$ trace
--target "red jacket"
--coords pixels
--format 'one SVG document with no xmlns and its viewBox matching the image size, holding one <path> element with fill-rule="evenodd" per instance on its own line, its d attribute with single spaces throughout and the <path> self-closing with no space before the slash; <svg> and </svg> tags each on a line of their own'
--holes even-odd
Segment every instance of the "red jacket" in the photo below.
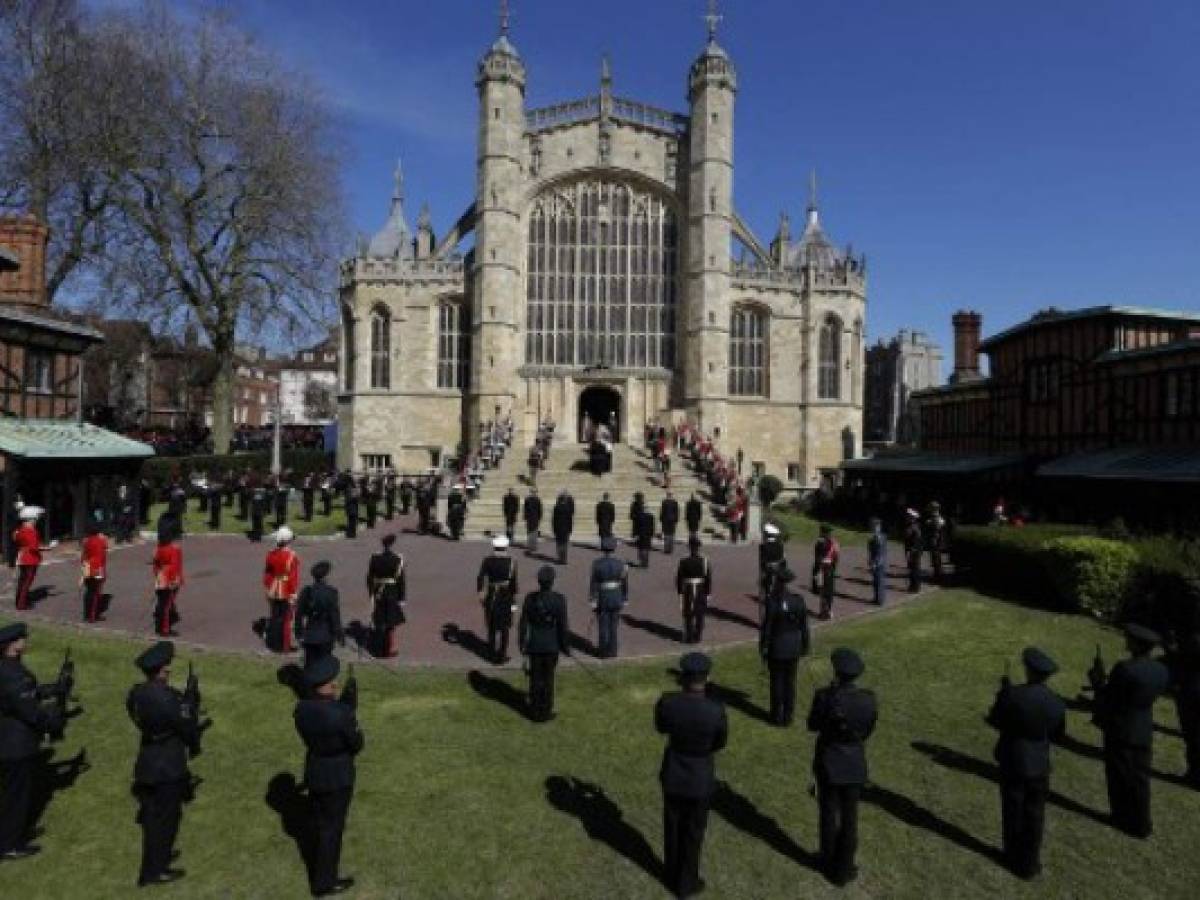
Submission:
<svg viewBox="0 0 1200 900">
<path fill-rule="evenodd" d="M 300 561 L 296 553 L 287 547 L 278 547 L 267 554 L 263 582 L 266 589 L 268 599 L 295 601 L 300 588 Z"/>
<path fill-rule="evenodd" d="M 106 568 L 108 548 L 108 539 L 100 533 L 86 536 L 81 543 L 81 557 L 82 577 L 87 578 L 97 578 L 102 579 L 106 577 Z"/>
<path fill-rule="evenodd" d="M 14 543 L 18 549 L 17 566 L 39 566 L 42 561 L 42 550 L 41 539 L 35 525 L 29 522 L 25 522 L 14 531 L 13 538 Z"/>
<path fill-rule="evenodd" d="M 158 546 L 155 552 L 152 565 L 154 570 L 155 582 L 155 589 L 177 589 L 183 585 L 184 579 L 182 550 L 178 544 L 172 543 Z"/>
</svg>

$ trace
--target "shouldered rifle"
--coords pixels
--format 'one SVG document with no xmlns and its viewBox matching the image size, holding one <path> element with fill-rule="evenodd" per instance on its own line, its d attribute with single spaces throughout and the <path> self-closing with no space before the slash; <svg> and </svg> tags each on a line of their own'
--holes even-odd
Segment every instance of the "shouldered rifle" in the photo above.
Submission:
<svg viewBox="0 0 1200 900">
<path fill-rule="evenodd" d="M 201 705 L 201 695 L 198 680 L 191 662 L 189 662 L 187 678 L 183 695 L 183 701 L 189 708 L 192 715 L 198 719 L 204 712 Z"/>
<path fill-rule="evenodd" d="M 347 672 L 347 678 L 341 694 L 338 701 L 348 706 L 352 711 L 356 711 L 358 703 L 358 683 L 354 671 L 353 664 L 349 664 Z"/>
<path fill-rule="evenodd" d="M 52 727 L 48 734 L 52 741 L 62 740 L 64 736 L 66 721 L 70 716 L 68 704 L 75 682 L 74 676 L 75 664 L 71 657 L 71 650 L 68 646 L 55 681 L 44 689 L 42 695 L 52 700 Z"/>
<path fill-rule="evenodd" d="M 1099 644 L 1096 644 L 1096 652 L 1092 664 L 1087 673 L 1087 678 L 1092 689 L 1098 693 L 1102 690 L 1106 682 L 1106 674 Z"/>
</svg>

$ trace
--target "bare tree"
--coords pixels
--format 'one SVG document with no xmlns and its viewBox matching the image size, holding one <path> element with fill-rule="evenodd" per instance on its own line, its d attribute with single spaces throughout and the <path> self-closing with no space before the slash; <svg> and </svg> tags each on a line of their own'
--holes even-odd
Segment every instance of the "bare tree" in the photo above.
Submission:
<svg viewBox="0 0 1200 900">
<path fill-rule="evenodd" d="M 306 382 L 303 399 L 306 418 L 312 421 L 327 421 L 336 418 L 336 385 L 310 376 Z"/>
</svg>

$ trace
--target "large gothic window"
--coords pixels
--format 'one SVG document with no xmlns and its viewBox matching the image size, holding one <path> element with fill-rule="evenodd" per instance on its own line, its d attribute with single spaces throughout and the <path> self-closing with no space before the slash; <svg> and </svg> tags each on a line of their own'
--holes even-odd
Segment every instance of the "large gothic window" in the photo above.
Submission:
<svg viewBox="0 0 1200 900">
<path fill-rule="evenodd" d="M 353 391 L 355 387 L 355 370 L 357 363 L 357 355 L 355 320 L 353 314 L 349 308 L 343 306 L 342 315 L 343 320 L 342 333 L 342 348 L 343 386 L 346 391 Z"/>
<path fill-rule="evenodd" d="M 385 308 L 377 307 L 372 310 L 370 319 L 371 333 L 371 389 L 390 389 L 391 327 L 391 316 Z"/>
<path fill-rule="evenodd" d="M 766 313 L 752 307 L 741 306 L 734 309 L 731 315 L 728 378 L 728 391 L 731 396 L 767 396 L 767 335 L 768 319 Z"/>
<path fill-rule="evenodd" d="M 677 230 L 675 214 L 663 197 L 615 182 L 587 180 L 551 189 L 536 200 L 530 212 L 527 277 L 526 362 L 537 365 L 594 366 L 670 369 L 674 367 L 677 299 Z"/>
<path fill-rule="evenodd" d="M 441 302 L 438 308 L 438 388 L 463 389 L 467 388 L 470 357 L 470 334 L 464 330 L 462 321 L 463 309 L 462 304 L 451 302 Z"/>
<path fill-rule="evenodd" d="M 841 341 L 842 331 L 841 322 L 836 316 L 828 315 L 821 324 L 819 334 L 818 399 L 835 400 L 840 399 Z"/>
</svg>

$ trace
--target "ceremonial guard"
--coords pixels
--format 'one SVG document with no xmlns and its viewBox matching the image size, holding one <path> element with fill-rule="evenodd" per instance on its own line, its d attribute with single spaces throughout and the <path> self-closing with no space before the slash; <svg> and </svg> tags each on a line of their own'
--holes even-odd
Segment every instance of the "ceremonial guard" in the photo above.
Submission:
<svg viewBox="0 0 1200 900">
<path fill-rule="evenodd" d="M 635 526 L 635 534 L 639 563 L 642 568 L 648 568 L 655 529 L 655 522 L 653 514 L 643 506 Z"/>
<path fill-rule="evenodd" d="M 573 531 L 574 503 L 568 492 L 564 490 L 559 495 L 552 510 L 552 528 L 556 545 L 558 564 L 563 566 L 567 563 L 571 536 Z"/>
<path fill-rule="evenodd" d="M 16 860 L 37 854 L 41 848 L 29 842 L 29 819 L 38 772 L 43 737 L 62 738 L 66 721 L 65 705 L 73 685 L 73 664 L 65 661 L 55 683 L 39 686 L 34 676 L 23 664 L 22 657 L 26 647 L 28 632 L 25 623 L 13 623 L 0 628 L 0 861 Z"/>
<path fill-rule="evenodd" d="M 142 852 L 138 886 L 144 886 L 171 882 L 183 877 L 184 871 L 170 866 L 181 819 L 183 803 L 190 798 L 192 787 L 187 758 L 197 756 L 201 750 L 201 735 L 211 722 L 200 720 L 198 682 L 191 676 L 183 693 L 168 684 L 175 647 L 170 641 L 161 641 L 136 658 L 136 665 L 145 674 L 145 681 L 129 690 L 126 703 L 127 712 L 142 736 L 133 774 L 133 792 L 139 803 L 138 823 L 142 831 Z"/>
<path fill-rule="evenodd" d="M 209 483 L 208 492 L 209 529 L 217 532 L 221 527 L 223 485 L 215 478 Z"/>
<path fill-rule="evenodd" d="M 944 576 L 943 561 L 944 552 L 946 548 L 946 535 L 947 527 L 945 519 L 941 515 L 940 503 L 934 501 L 929 504 L 925 527 L 925 545 L 929 552 L 934 583 L 941 584 Z"/>
<path fill-rule="evenodd" d="M 291 488 L 282 475 L 275 478 L 274 491 L 272 498 L 274 509 L 274 528 L 277 530 L 285 525 L 287 521 L 288 504 Z"/>
<path fill-rule="evenodd" d="M 396 508 L 397 491 L 396 476 L 395 471 L 389 469 L 384 476 L 384 499 L 385 503 L 384 512 L 385 519 L 390 522 L 394 520 Z"/>
<path fill-rule="evenodd" d="M 429 526 L 433 510 L 433 490 L 428 484 L 419 484 L 417 488 L 417 530 L 423 534 L 429 534 Z"/>
<path fill-rule="evenodd" d="M 294 713 L 295 726 L 306 748 L 303 784 L 307 789 L 315 841 L 314 856 L 310 872 L 310 887 L 314 896 L 320 897 L 343 893 L 353 886 L 353 879 L 339 876 L 343 832 L 352 799 L 356 775 L 354 758 L 364 747 L 364 738 L 356 719 L 357 687 L 355 679 L 351 675 L 339 698 L 336 682 L 341 665 L 335 656 L 326 656 L 304 670 L 304 680 L 310 695 L 297 703 Z"/>
<path fill-rule="evenodd" d="M 450 529 L 450 537 L 455 540 L 461 540 L 463 531 L 467 523 L 467 498 L 463 496 L 462 489 L 456 484 L 450 490 L 450 494 L 446 499 L 446 527 Z"/>
<path fill-rule="evenodd" d="M 178 636 L 174 627 L 181 619 L 177 609 L 178 594 L 184 582 L 183 558 L 182 551 L 177 539 L 171 534 L 160 536 L 156 550 L 151 563 L 152 567 L 156 602 L 154 613 L 155 632 L 161 637 Z"/>
<path fill-rule="evenodd" d="M 408 515 L 412 506 L 414 493 L 411 481 L 406 475 L 401 481 L 399 488 L 400 506 L 402 515 Z"/>
<path fill-rule="evenodd" d="M 315 473 L 310 472 L 303 478 L 301 489 L 302 511 L 305 522 L 311 522 L 313 518 L 317 477 Z"/>
<path fill-rule="evenodd" d="M 16 610 L 27 610 L 30 605 L 30 592 L 43 558 L 43 552 L 54 545 L 44 545 L 36 524 L 44 511 L 39 507 L 26 505 L 20 508 L 18 515 L 22 524 L 13 532 L 12 539 L 15 550 L 18 575 L 16 582 L 15 604 Z"/>
<path fill-rule="evenodd" d="M 611 501 L 609 494 L 605 492 L 595 508 L 595 516 L 598 532 L 598 536 L 602 541 L 606 538 L 610 538 L 614 536 L 613 530 L 616 516 L 615 506 Z"/>
<path fill-rule="evenodd" d="M 506 537 L 498 536 L 492 540 L 493 553 L 482 561 L 477 578 L 477 590 L 484 612 L 489 651 L 494 662 L 501 663 L 508 661 L 507 649 L 518 586 L 516 561 L 508 555 L 509 542 Z"/>
<path fill-rule="evenodd" d="M 243 472 L 237 481 L 238 507 L 237 517 L 243 521 L 249 520 L 249 511 L 252 498 L 253 490 L 249 473 Z"/>
<path fill-rule="evenodd" d="M 868 540 L 868 567 L 872 580 L 873 600 L 876 605 L 881 607 L 886 603 L 888 539 L 882 528 L 882 521 L 878 518 L 873 516 L 870 520 L 870 536 Z"/>
<path fill-rule="evenodd" d="M 539 589 L 525 597 L 518 624 L 518 649 L 528 660 L 529 689 L 528 698 L 530 718 L 537 722 L 545 722 L 553 718 L 555 672 L 560 653 L 570 654 L 567 603 L 561 594 L 552 590 L 555 579 L 555 569 L 544 565 L 537 574 Z"/>
<path fill-rule="evenodd" d="M 593 561 L 591 572 L 589 592 L 592 609 L 596 614 L 598 626 L 598 655 L 604 658 L 615 658 L 618 653 L 619 616 L 628 599 L 628 573 L 626 564 L 612 556 L 617 546 L 615 538 L 609 537 L 601 541 L 602 557 Z"/>
<path fill-rule="evenodd" d="M 703 891 L 705 884 L 699 876 L 699 863 L 712 795 L 717 787 L 714 754 L 726 746 L 728 735 L 727 717 L 722 704 L 706 696 L 706 684 L 712 661 L 703 653 L 689 653 L 680 660 L 680 691 L 662 695 L 655 706 L 655 725 L 658 732 L 667 736 L 668 742 L 661 761 L 659 777 L 663 797 L 664 847 L 664 882 L 679 899 L 691 897 Z"/>
<path fill-rule="evenodd" d="M 331 517 L 332 513 L 334 486 L 334 478 L 330 475 L 326 475 L 321 481 L 320 488 L 323 517 L 327 518 Z"/>
<path fill-rule="evenodd" d="M 767 601 L 774 591 L 775 580 L 786 566 L 784 543 L 781 539 L 781 529 L 772 523 L 766 523 L 763 528 L 763 540 L 759 547 L 758 555 L 759 579 L 760 623 L 765 612 Z"/>
<path fill-rule="evenodd" d="M 672 555 L 680 516 L 680 510 L 678 502 L 668 490 L 660 506 L 659 520 L 663 536 L 663 548 L 665 554 Z"/>
<path fill-rule="evenodd" d="M 1173 659 L 1173 678 L 1175 685 L 1178 718 L 1185 746 L 1186 768 L 1184 779 L 1192 787 L 1200 791 L 1200 604 L 1194 599 L 1191 614 L 1192 621 L 1179 630 Z"/>
<path fill-rule="evenodd" d="M 521 505 L 520 500 L 514 489 L 510 487 L 505 494 L 502 501 L 502 509 L 505 522 L 505 535 L 511 543 L 515 538 L 515 528 Z"/>
<path fill-rule="evenodd" d="M 821 606 L 818 617 L 823 620 L 830 619 L 836 588 L 836 578 L 840 552 L 838 544 L 832 533 L 831 526 L 822 524 L 820 528 L 820 536 L 814 545 L 814 559 L 812 569 L 812 588 L 814 593 L 819 593 Z"/>
<path fill-rule="evenodd" d="M 540 525 L 543 515 L 543 505 L 536 488 L 531 488 L 529 495 L 525 498 L 523 506 L 523 516 L 525 523 L 527 535 L 526 549 L 530 553 L 537 553 Z"/>
<path fill-rule="evenodd" d="M 772 724 L 783 727 L 791 725 L 794 715 L 796 682 L 799 659 L 809 653 L 811 643 L 807 607 L 802 596 L 791 591 L 789 587 L 795 576 L 786 566 L 773 579 L 772 591 L 767 600 L 760 632 L 759 651 L 769 670 L 770 716 Z"/>
<path fill-rule="evenodd" d="M 700 553 L 702 543 L 698 537 L 689 538 L 689 555 L 679 562 L 676 578 L 676 589 L 680 598 L 684 637 L 684 642 L 688 644 L 698 643 L 702 640 L 705 622 L 705 616 L 712 588 L 712 575 L 709 560 Z"/>
<path fill-rule="evenodd" d="M 629 510 L 630 529 L 631 541 L 637 541 L 641 519 L 641 515 L 645 508 L 645 503 L 644 494 L 640 491 L 635 493 L 630 505 Z"/>
<path fill-rule="evenodd" d="M 904 545 L 908 577 L 908 588 L 911 593 L 919 593 L 921 586 L 921 562 L 923 550 L 923 538 L 919 522 L 919 517 L 915 510 L 909 509 L 906 512 L 907 523 L 904 535 Z"/>
<path fill-rule="evenodd" d="M 326 582 L 332 567 L 328 561 L 319 561 L 310 570 L 313 582 L 302 589 L 297 600 L 294 627 L 295 638 L 307 648 L 311 646 L 326 647 L 331 651 L 333 641 L 345 645 L 345 635 L 340 610 L 340 600 L 338 590 Z M 324 633 L 313 635 L 318 630 Z M 309 658 L 306 654 L 306 664 Z"/>
<path fill-rule="evenodd" d="M 685 505 L 685 520 L 690 537 L 699 535 L 703 518 L 703 505 L 693 492 Z"/>
<path fill-rule="evenodd" d="M 372 600 L 372 624 L 374 631 L 374 652 L 388 658 L 398 657 L 398 627 L 406 621 L 404 610 L 406 599 L 406 578 L 404 558 L 392 550 L 396 540 L 394 533 L 382 537 L 382 550 L 370 558 L 367 576 L 367 587 Z"/>
<path fill-rule="evenodd" d="M 1033 879 L 1041 871 L 1040 856 L 1044 825 L 1044 808 L 1049 791 L 1050 759 L 1050 742 L 1061 738 L 1065 734 L 1066 704 L 1045 682 L 1058 670 L 1055 662 L 1037 647 L 1028 647 L 1022 653 L 1027 683 L 1013 686 L 1005 675 L 986 721 L 1000 733 L 993 753 L 999 765 L 1004 861 L 1013 873 L 1024 879 Z"/>
<path fill-rule="evenodd" d="M 263 579 L 269 614 L 265 638 L 268 648 L 276 652 L 290 653 L 293 649 L 293 620 L 300 587 L 300 559 L 290 546 L 294 538 L 293 531 L 285 526 L 277 531 L 274 536 L 276 547 L 266 555 Z"/>
<path fill-rule="evenodd" d="M 1088 676 L 1095 693 L 1095 723 L 1102 729 L 1107 791 L 1114 826 L 1132 836 L 1144 839 L 1151 835 L 1150 783 L 1154 726 L 1153 705 L 1168 687 L 1169 675 L 1165 666 L 1149 654 L 1160 642 L 1159 634 L 1135 622 L 1125 627 L 1126 644 L 1132 658 L 1115 663 L 1107 677 L 1098 653 Z"/>
<path fill-rule="evenodd" d="M 106 579 L 109 542 L 97 523 L 91 521 L 87 528 L 87 536 L 81 541 L 81 576 L 83 611 L 83 617 L 86 622 L 95 623 L 103 617 L 103 589 Z"/>
<path fill-rule="evenodd" d="M 366 524 L 368 529 L 374 529 L 377 523 L 378 515 L 379 484 L 376 476 L 371 475 L 363 477 L 362 486 L 362 496 L 366 511 Z"/>
<path fill-rule="evenodd" d="M 857 807 L 863 786 L 868 782 L 868 769 L 864 743 L 873 732 L 877 719 L 877 704 L 873 693 L 857 686 L 855 682 L 866 667 L 858 654 L 848 648 L 838 648 L 830 655 L 835 677 L 833 684 L 816 691 L 807 722 L 809 731 L 818 733 L 813 762 L 820 816 L 820 860 L 824 873 L 835 885 L 843 886 L 857 878 L 855 859 L 857 847 Z"/>
<path fill-rule="evenodd" d="M 353 477 L 348 477 L 344 489 L 345 532 L 347 539 L 354 539 L 357 534 L 359 507 L 359 487 Z"/>
<path fill-rule="evenodd" d="M 262 485 L 256 485 L 252 492 L 250 500 L 250 515 L 251 525 L 249 537 L 251 541 L 257 542 L 261 541 L 264 533 L 267 502 L 266 491 Z"/>
</svg>

